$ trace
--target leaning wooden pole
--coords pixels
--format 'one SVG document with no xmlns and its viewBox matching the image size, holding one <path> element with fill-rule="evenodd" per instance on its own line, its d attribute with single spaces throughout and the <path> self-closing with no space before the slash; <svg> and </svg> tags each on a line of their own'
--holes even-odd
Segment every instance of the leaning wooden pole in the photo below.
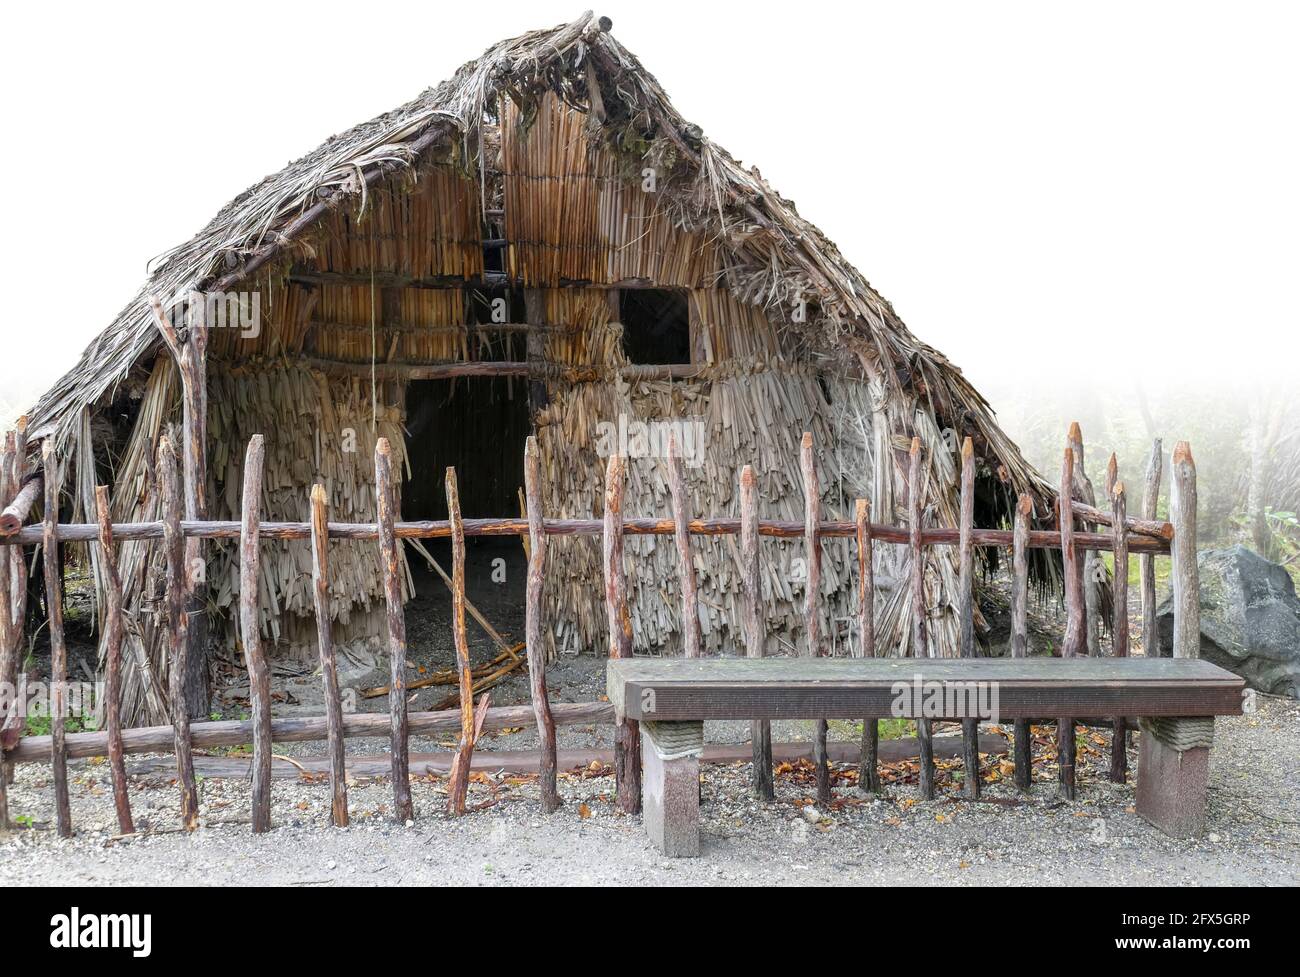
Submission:
<svg viewBox="0 0 1300 977">
<path fill-rule="evenodd" d="M 1144 552 L 1140 557 L 1140 580 L 1143 617 L 1142 638 L 1144 655 L 1149 658 L 1161 657 L 1160 639 L 1156 621 L 1156 596 L 1154 555 Z M 1162 440 L 1155 438 L 1146 473 L 1142 505 L 1143 519 L 1152 520 L 1156 518 L 1162 473 Z"/>
<path fill-rule="evenodd" d="M 407 647 L 397 540 L 394 532 L 395 502 L 390 445 L 387 439 L 382 437 L 377 440 L 375 452 L 375 488 L 381 562 L 384 584 L 390 670 L 390 738 L 391 772 L 394 800 L 394 817 L 399 823 L 414 819 L 414 812 L 409 781 L 409 735 L 405 669 Z"/>
<path fill-rule="evenodd" d="M 924 582 L 924 551 L 922 541 L 923 473 L 920 437 L 913 437 L 909 453 L 908 492 L 911 609 L 912 613 L 912 655 L 918 658 L 929 657 Z M 917 732 L 919 759 L 919 787 L 923 799 L 930 800 L 934 798 L 934 768 L 932 734 L 932 722 L 928 719 L 917 715 L 915 721 Z"/>
<path fill-rule="evenodd" d="M 96 513 L 99 531 L 100 562 L 103 574 L 104 595 L 105 669 L 105 712 L 109 762 L 115 810 L 120 834 L 134 834 L 123 748 L 120 708 L 122 681 L 122 647 L 124 628 L 121 585 L 112 535 L 110 506 L 107 486 L 97 486 L 95 492 Z"/>
<path fill-rule="evenodd" d="M 449 814 L 460 815 L 464 813 L 475 740 L 475 709 L 473 697 L 473 679 L 465 623 L 465 540 L 459 500 L 457 475 L 454 467 L 447 467 L 445 474 L 445 488 L 449 519 L 452 524 L 452 628 L 456 657 L 461 718 L 461 733 L 449 780 L 447 808 Z"/>
<path fill-rule="evenodd" d="M 187 660 L 188 655 L 184 540 L 180 528 L 182 508 L 175 452 L 169 439 L 164 437 L 159 442 L 157 468 L 159 478 L 166 564 L 166 597 L 169 662 L 169 705 L 174 733 L 174 749 L 177 765 L 177 782 L 180 793 L 182 826 L 188 831 L 198 827 L 198 795 L 193 763 L 190 726 L 185 685 L 188 677 Z"/>
<path fill-rule="evenodd" d="M 739 497 L 741 524 L 739 545 L 740 551 L 740 579 L 743 597 L 742 612 L 742 628 L 747 659 L 760 659 L 764 657 L 765 649 L 761 585 L 760 539 L 758 529 L 756 481 L 752 466 L 746 464 L 740 474 Z M 769 720 L 751 720 L 752 768 L 752 787 L 759 800 L 769 803 L 774 800 L 774 778 L 772 752 L 771 725 Z"/>
<path fill-rule="evenodd" d="M 1086 650 L 1086 613 L 1083 580 L 1075 541 L 1074 518 L 1072 507 L 1075 465 L 1073 448 L 1066 446 L 1064 453 L 1058 501 L 1058 513 L 1067 619 L 1062 658 L 1073 658 Z M 1060 717 L 1057 730 L 1060 795 L 1067 800 L 1073 800 L 1075 792 L 1075 725 L 1072 717 Z"/>
<path fill-rule="evenodd" d="M 1115 657 L 1129 657 L 1128 590 L 1128 577 L 1129 563 L 1125 489 L 1122 482 L 1117 482 L 1113 488 L 1114 575 L 1113 580 L 1113 653 Z M 1118 716 L 1113 719 L 1110 777 L 1113 782 L 1124 783 L 1127 775 L 1127 733 L 1125 716 Z"/>
<path fill-rule="evenodd" d="M 72 829 L 67 772 L 67 760 L 65 720 L 67 709 L 67 656 L 63 619 L 62 569 L 56 531 L 58 516 L 60 479 L 57 473 L 58 464 L 52 438 L 48 437 L 42 443 L 42 458 L 45 477 L 45 508 L 43 524 L 43 553 L 50 650 L 50 711 L 53 755 L 52 763 L 57 833 L 63 838 L 72 837 Z"/>
<path fill-rule="evenodd" d="M 249 678 L 251 712 L 253 725 L 253 756 L 251 774 L 251 825 L 253 833 L 263 833 L 271 829 L 271 770 L 273 749 L 271 736 L 270 669 L 261 640 L 258 605 L 260 566 L 260 513 L 264 468 L 264 443 L 262 435 L 256 434 L 250 439 L 244 460 L 239 558 L 240 595 L 239 604 L 240 632 Z"/>
<path fill-rule="evenodd" d="M 1029 518 L 1032 511 L 1032 498 L 1027 494 L 1020 494 L 1014 514 L 1012 559 L 1011 628 L 1011 642 L 1010 653 L 1013 660 L 1026 658 L 1028 648 L 1027 625 L 1028 585 L 1029 581 L 1027 553 L 1029 534 Z M 1017 788 L 1022 791 L 1030 790 L 1032 775 L 1032 741 L 1030 725 L 1028 719 L 1016 719 L 1014 723 L 1014 777 Z"/>
<path fill-rule="evenodd" d="M 542 812 L 553 813 L 560 805 L 557 784 L 557 761 L 556 728 L 549 700 L 546 678 L 546 650 L 543 639 L 543 601 L 545 567 L 548 539 L 545 533 L 541 469 L 536 439 L 531 435 L 526 441 L 524 458 L 526 507 L 529 527 L 529 545 L 526 593 L 526 651 L 530 676 L 530 693 L 538 731 L 539 753 L 539 784 Z"/>
<path fill-rule="evenodd" d="M 1173 627 L 1172 656 L 1176 658 L 1198 658 L 1200 654 L 1200 599 L 1196 544 L 1198 503 L 1195 464 L 1188 441 L 1181 441 L 1176 444 L 1172 457 L 1170 492 L 1170 519 L 1174 526 L 1171 555 L 1173 564 L 1172 589 L 1174 618 Z"/>
<path fill-rule="evenodd" d="M 859 636 L 858 655 L 864 658 L 875 658 L 875 650 L 873 545 L 870 522 L 870 502 L 862 498 L 855 500 L 855 519 L 858 569 L 858 624 Z M 878 758 L 879 716 L 863 717 L 863 728 L 860 753 L 858 786 L 861 791 L 872 794 L 879 793 L 881 788 Z"/>
<path fill-rule="evenodd" d="M 962 658 L 970 659 L 975 657 L 973 582 L 973 546 L 971 541 L 974 519 L 974 487 L 975 467 L 972 438 L 966 437 L 963 442 L 961 454 L 959 517 L 959 592 L 960 648 Z M 980 793 L 980 778 L 978 748 L 978 717 L 967 717 L 962 720 L 963 738 L 963 761 L 965 777 L 962 795 L 970 800 L 978 800 Z"/>
<path fill-rule="evenodd" d="M 331 789 L 331 820 L 335 827 L 346 827 L 349 823 L 342 705 L 337 676 L 336 658 L 332 634 L 332 619 L 329 596 L 327 500 L 324 485 L 314 484 L 310 496 L 310 511 L 314 610 L 317 627 L 318 648 L 326 710 Z"/>
<path fill-rule="evenodd" d="M 671 497 L 675 530 L 674 534 L 678 560 L 682 608 L 682 627 L 685 658 L 699 658 L 701 651 L 701 633 L 693 562 L 690 548 L 689 519 L 689 497 L 687 492 L 684 467 L 675 433 L 670 432 L 667 453 L 668 479 Z"/>
<path fill-rule="evenodd" d="M 626 659 L 632 657 L 632 629 L 627 603 L 623 551 L 623 507 L 626 478 L 626 460 L 620 456 L 612 455 L 607 463 L 603 526 L 603 564 L 610 658 Z M 622 812 L 628 814 L 638 813 L 641 808 L 641 753 L 639 724 L 634 720 L 622 718 L 615 725 L 615 766 L 617 805 Z"/>
<path fill-rule="evenodd" d="M 806 573 L 805 606 L 806 653 L 808 657 L 822 657 L 824 652 L 820 631 L 821 547 L 819 532 L 820 493 L 811 432 L 805 432 L 802 437 L 800 454 L 805 500 L 805 553 Z M 813 751 L 815 770 L 817 804 L 829 805 L 831 801 L 830 775 L 827 744 L 828 724 L 827 719 L 817 719 L 815 723 Z"/>
</svg>

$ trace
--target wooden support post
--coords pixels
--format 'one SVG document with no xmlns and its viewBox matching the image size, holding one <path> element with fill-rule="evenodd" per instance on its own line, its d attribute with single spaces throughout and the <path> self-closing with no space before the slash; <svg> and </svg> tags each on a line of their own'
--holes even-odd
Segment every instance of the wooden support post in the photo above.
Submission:
<svg viewBox="0 0 1300 977">
<path fill-rule="evenodd" d="M 332 638 L 332 619 L 329 598 L 327 498 L 324 486 L 316 483 L 311 490 L 311 509 L 310 513 L 313 574 L 313 601 L 317 627 L 318 647 L 326 709 L 332 802 L 331 807 L 331 821 L 337 827 L 346 827 L 349 823 L 342 706 L 337 676 L 336 659 Z"/>
<path fill-rule="evenodd" d="M 45 508 L 43 526 L 43 552 L 50 649 L 50 711 L 52 742 L 52 761 L 57 833 L 67 839 L 73 835 L 67 775 L 67 756 L 65 723 L 67 710 L 67 658 L 63 618 L 63 573 L 56 533 L 59 510 L 59 487 L 61 482 L 52 438 L 48 437 L 42 442 L 43 469 L 45 473 Z"/>
<path fill-rule="evenodd" d="M 183 484 L 185 518 L 192 521 L 206 519 L 206 418 L 207 414 L 206 353 L 209 327 L 205 309 L 187 315 L 184 336 L 178 331 L 157 299 L 150 295 L 149 301 L 157 327 L 176 363 L 182 388 Z M 186 686 L 186 705 L 191 719 L 202 719 L 209 713 L 210 681 L 208 662 L 208 627 L 203 576 L 203 539 L 188 536 L 185 541 L 187 623 L 186 638 L 188 644 Z"/>
<path fill-rule="evenodd" d="M 526 357 L 528 369 L 528 390 L 530 417 L 535 420 L 537 413 L 549 404 L 549 396 L 545 380 L 541 374 L 540 368 L 545 362 L 545 328 L 547 324 L 546 293 L 544 289 L 530 288 L 524 290 L 525 316 L 528 327 L 526 335 Z"/>
<path fill-rule="evenodd" d="M 1086 613 L 1083 582 L 1075 540 L 1072 504 L 1075 466 L 1073 448 L 1066 446 L 1064 455 L 1058 502 L 1058 512 L 1067 621 L 1062 657 L 1073 658 L 1086 649 Z M 1075 729 L 1072 717 L 1060 717 L 1058 721 L 1057 739 L 1060 792 L 1064 799 L 1073 801 L 1075 792 Z"/>
<path fill-rule="evenodd" d="M 1200 651 L 1200 625 L 1199 576 L 1196 547 L 1197 519 L 1197 492 L 1195 464 L 1188 442 L 1182 440 L 1176 444 L 1172 458 L 1170 492 L 1170 518 L 1175 531 L 1171 546 L 1173 566 L 1172 584 L 1174 616 L 1172 654 L 1174 658 L 1198 658 Z"/>
<path fill-rule="evenodd" d="M 678 554 L 682 609 L 682 627 L 685 658 L 699 658 L 701 651 L 701 637 L 693 562 L 690 551 L 689 520 L 689 497 L 687 492 L 684 467 L 675 433 L 670 431 L 667 454 L 668 479 L 672 503 L 676 546 Z"/>
<path fill-rule="evenodd" d="M 186 660 L 188 656 L 184 541 L 180 529 L 182 507 L 175 452 L 169 438 L 160 439 L 157 462 L 166 562 L 166 602 L 168 626 L 169 676 L 169 703 L 173 728 L 182 824 L 187 831 L 198 827 L 198 795 L 193 763 L 186 682 L 190 675 Z"/>
<path fill-rule="evenodd" d="M 865 658 L 875 658 L 873 545 L 870 522 L 870 502 L 866 499 L 856 499 L 855 504 L 855 529 L 857 548 L 859 596 L 858 621 L 859 637 L 858 656 Z M 858 786 L 863 793 L 876 794 L 881 790 L 878 760 L 878 716 L 863 717 L 863 727 L 860 756 Z"/>
<path fill-rule="evenodd" d="M 752 466 L 745 465 L 740 476 L 739 498 L 741 525 L 739 545 L 740 551 L 740 576 L 743 596 L 742 621 L 746 658 L 763 659 L 765 639 L 762 609 L 760 547 L 758 527 L 756 482 Z M 771 729 L 769 720 L 751 720 L 752 765 L 752 786 L 755 794 L 761 801 L 769 803 L 774 800 L 774 788 Z"/>
<path fill-rule="evenodd" d="M 607 464 L 603 526 L 603 563 L 609 643 L 609 658 L 632 658 L 632 631 L 626 596 L 626 583 L 623 555 L 623 506 L 626 477 L 626 460 L 620 456 L 611 455 Z M 641 740 L 637 721 L 621 717 L 615 724 L 615 772 L 618 809 L 626 814 L 637 814 L 641 808 Z"/>
<path fill-rule="evenodd" d="M 911 561 L 910 582 L 913 623 L 912 655 L 919 658 L 929 657 L 924 582 L 924 552 L 921 533 L 924 490 L 921 445 L 919 437 L 913 437 L 909 453 L 908 485 L 909 539 Z M 915 720 L 919 755 L 919 788 L 924 800 L 934 799 L 934 770 L 932 732 L 932 724 L 929 719 L 918 716 Z"/>
<path fill-rule="evenodd" d="M 1140 557 L 1141 596 L 1143 612 L 1143 624 L 1142 635 L 1144 656 L 1151 658 L 1161 657 L 1160 639 L 1156 622 L 1156 600 L 1154 555 L 1144 552 Z M 1162 472 L 1162 441 L 1155 438 L 1146 473 L 1142 506 L 1142 517 L 1153 521 L 1156 517 Z"/>
<path fill-rule="evenodd" d="M 805 560 L 806 564 L 805 625 L 808 657 L 822 657 L 824 652 L 820 632 L 821 547 L 819 535 L 820 494 L 811 432 L 804 432 L 801 442 L 801 465 L 805 498 Z M 824 806 L 832 802 L 827 744 L 828 722 L 824 718 L 815 721 L 813 759 L 815 770 L 817 803 Z"/>
<path fill-rule="evenodd" d="M 262 493 L 264 462 L 264 444 L 262 434 L 252 436 L 247 447 L 243 471 L 242 512 L 239 554 L 240 598 L 239 602 L 240 632 L 249 679 L 251 712 L 253 727 L 253 756 L 251 774 L 251 825 L 253 833 L 263 833 L 271 829 L 271 764 L 273 748 L 271 736 L 270 669 L 261 643 L 258 606 L 260 558 L 260 504 Z"/>
<path fill-rule="evenodd" d="M 961 658 L 975 658 L 973 583 L 973 548 L 971 540 L 974 520 L 974 487 L 975 467 L 972 438 L 966 437 L 963 443 L 961 453 L 959 525 L 959 609 Z M 962 796 L 970 800 L 978 800 L 980 793 L 980 778 L 978 744 L 979 718 L 964 718 L 962 722 L 963 736 L 963 761 L 965 777 Z"/>
<path fill-rule="evenodd" d="M 0 553 L 0 681 L 5 689 L 16 690 L 16 683 L 7 678 L 12 670 L 15 674 L 16 643 L 14 639 L 13 605 L 11 601 L 12 563 L 9 552 Z M 4 759 L 6 732 L 9 725 L 9 710 L 0 702 L 0 833 L 7 831 L 11 825 L 8 801 L 8 764 Z M 8 506 L 15 492 L 14 457 L 16 450 L 16 434 L 11 430 L 6 435 L 0 457 L 0 505 Z"/>
<path fill-rule="evenodd" d="M 1024 659 L 1027 653 L 1028 556 L 1029 520 L 1032 509 L 1032 498 L 1027 494 L 1020 494 L 1015 511 L 1013 529 L 1011 615 L 1011 641 L 1010 654 L 1013 659 Z M 1017 788 L 1022 791 L 1029 791 L 1032 779 L 1032 741 L 1030 723 L 1025 719 L 1016 719 L 1014 723 L 1014 777 Z"/>
<path fill-rule="evenodd" d="M 557 754 L 555 725 L 549 701 L 546 679 L 546 651 L 543 641 L 542 603 L 547 545 L 548 541 L 545 530 L 540 461 L 535 437 L 530 436 L 526 441 L 524 462 L 526 507 L 529 527 L 529 558 L 526 592 L 526 651 L 530 676 L 530 693 L 537 726 L 540 757 L 539 766 L 539 786 L 543 813 L 552 813 L 560 807 L 557 785 Z"/>
<path fill-rule="evenodd" d="M 1078 572 L 1083 580 L 1085 620 L 1085 637 L 1088 656 L 1097 657 L 1101 654 L 1100 627 L 1101 564 L 1099 555 L 1092 551 L 1087 551 L 1080 562 Z M 1080 427 L 1077 421 L 1071 424 L 1068 436 L 1070 446 L 1073 452 L 1073 497 L 1080 498 L 1090 507 L 1096 508 L 1096 500 L 1094 488 L 1086 473 L 1084 446 Z M 1081 528 L 1088 530 L 1093 528 L 1085 524 Z"/>
<path fill-rule="evenodd" d="M 390 663 L 390 746 L 394 800 L 394 819 L 403 823 L 414 818 L 414 812 L 409 781 L 409 738 L 405 667 L 407 646 L 397 542 L 393 527 L 395 519 L 395 500 L 390 445 L 387 438 L 377 439 L 375 454 L 375 487 L 381 563 L 383 573 Z"/>
<path fill-rule="evenodd" d="M 475 725 L 472 669 L 465 626 L 465 539 L 459 502 L 457 477 L 454 467 L 447 467 L 445 475 L 445 486 L 449 519 L 452 525 L 453 601 L 452 628 L 456 654 L 461 718 L 461 735 L 450 775 L 447 806 L 449 814 L 458 815 L 465 813 L 465 804 L 475 740 Z"/>
<path fill-rule="evenodd" d="M 25 626 L 28 591 L 28 567 L 22 547 L 12 546 L 4 558 L 10 582 L 3 598 L 8 600 L 7 611 L 11 624 L 7 640 L 0 649 L 0 679 L 15 689 Z M 9 481 L 16 491 L 16 496 L 0 517 L 0 524 L 10 519 L 16 520 L 12 527 L 0 526 L 0 535 L 8 535 L 19 530 L 34 501 L 43 491 L 43 479 L 38 473 L 25 481 L 27 444 L 26 439 L 27 419 L 25 415 L 18 419 L 13 432 L 13 448 L 9 455 Z M 15 712 L 6 717 L 0 714 L 0 741 L 8 742 L 20 736 L 22 721 Z M 0 780 L 4 780 L 4 793 L 13 781 L 14 765 L 0 760 Z M 25 492 L 31 497 L 23 502 Z"/>
<path fill-rule="evenodd" d="M 123 749 L 120 710 L 122 680 L 121 671 L 121 652 L 124 630 L 121 586 L 112 536 L 111 513 L 107 487 L 98 485 L 95 492 L 96 512 L 99 531 L 100 562 L 103 574 L 104 592 L 105 664 L 105 707 L 108 755 L 119 834 L 134 834 Z"/>
<path fill-rule="evenodd" d="M 1115 657 L 1129 657 L 1128 582 L 1129 561 L 1125 490 L 1122 481 L 1113 485 L 1114 574 L 1113 579 L 1113 653 Z M 1113 719 L 1110 777 L 1113 782 L 1125 783 L 1127 774 L 1127 733 L 1125 716 L 1118 716 Z"/>
</svg>

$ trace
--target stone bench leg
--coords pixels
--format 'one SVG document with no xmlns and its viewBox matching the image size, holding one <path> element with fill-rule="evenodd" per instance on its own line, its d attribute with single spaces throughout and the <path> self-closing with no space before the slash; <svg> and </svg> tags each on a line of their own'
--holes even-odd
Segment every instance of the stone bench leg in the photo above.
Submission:
<svg viewBox="0 0 1300 977">
<path fill-rule="evenodd" d="M 1169 836 L 1177 838 L 1199 838 L 1205 831 L 1209 755 L 1214 726 L 1214 717 L 1177 718 L 1141 719 L 1136 809 L 1140 816 Z"/>
<path fill-rule="evenodd" d="M 670 857 L 693 857 L 699 855 L 699 763 L 703 748 L 703 722 L 663 722 L 641 721 L 640 727 L 642 740 L 643 789 L 643 820 L 650 839 L 663 854 Z"/>
</svg>

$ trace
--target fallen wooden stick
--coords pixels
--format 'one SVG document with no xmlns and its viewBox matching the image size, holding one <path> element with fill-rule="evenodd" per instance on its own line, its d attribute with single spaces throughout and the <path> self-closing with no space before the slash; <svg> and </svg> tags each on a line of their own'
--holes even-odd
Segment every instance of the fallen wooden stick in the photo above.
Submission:
<svg viewBox="0 0 1300 977">
<path fill-rule="evenodd" d="M 491 688 L 507 675 L 525 662 L 521 658 L 514 661 L 509 662 L 492 672 L 484 676 L 473 683 L 470 690 L 471 697 Z M 435 705 L 437 710 L 458 708 L 461 701 L 461 696 L 459 692 L 445 698 Z"/>
<path fill-rule="evenodd" d="M 407 690 L 411 690 L 440 685 L 457 684 L 458 674 L 452 670 L 443 670 L 406 684 Z M 508 649 L 504 650 L 491 660 L 473 670 L 473 677 L 478 678 L 489 674 L 508 658 L 513 657 L 515 663 L 521 661 L 516 654 L 526 647 L 522 641 Z M 390 685 L 385 685 L 361 691 L 361 697 L 366 699 L 382 697 L 390 692 Z"/>
</svg>

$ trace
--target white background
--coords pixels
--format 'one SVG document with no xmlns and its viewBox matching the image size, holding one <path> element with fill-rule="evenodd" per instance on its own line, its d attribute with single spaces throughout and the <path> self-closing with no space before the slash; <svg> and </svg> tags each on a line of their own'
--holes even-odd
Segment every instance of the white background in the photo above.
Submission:
<svg viewBox="0 0 1300 977">
<path fill-rule="evenodd" d="M 1141 366 L 1147 384 L 1195 382 L 1216 373 L 1240 380 L 1297 368 L 1295 273 L 1300 264 L 1300 33 L 1295 5 L 1169 3 L 681 4 L 611 0 L 598 11 L 613 18 L 615 35 L 656 75 L 683 114 L 747 164 L 751 162 L 838 244 L 921 338 L 942 350 L 988 392 L 1003 389 L 1026 372 L 1063 376 L 1123 361 Z M 4 101 L 4 356 L 0 360 L 0 406 L 22 409 L 70 365 L 92 335 L 107 325 L 145 277 L 148 259 L 194 234 L 228 199 L 332 134 L 404 102 L 501 38 L 572 19 L 580 7 L 553 3 L 222 3 L 13 4 L 7 8 L 0 86 Z"/>
</svg>

